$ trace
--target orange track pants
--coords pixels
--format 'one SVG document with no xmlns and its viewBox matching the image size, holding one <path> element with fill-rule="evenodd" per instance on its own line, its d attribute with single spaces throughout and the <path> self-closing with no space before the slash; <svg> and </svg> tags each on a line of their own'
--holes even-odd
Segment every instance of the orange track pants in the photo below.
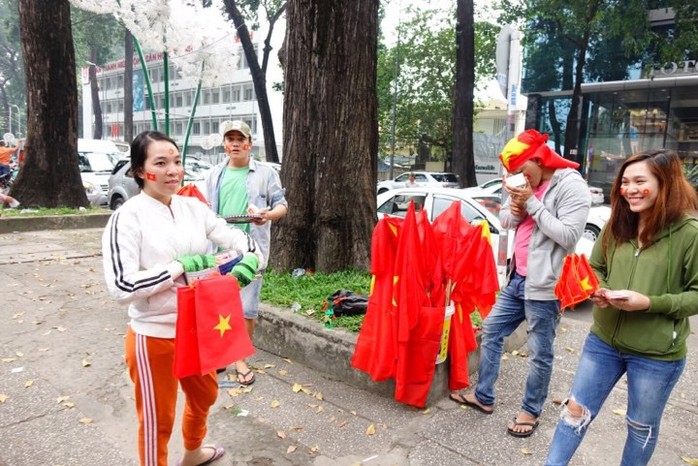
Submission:
<svg viewBox="0 0 698 466">
<path fill-rule="evenodd" d="M 136 406 L 139 423 L 139 453 L 141 466 L 167 466 L 167 450 L 175 419 L 178 381 L 185 395 L 185 404 L 182 425 L 183 444 L 185 449 L 192 450 L 200 447 L 206 435 L 207 429 L 206 423 L 209 410 L 217 399 L 218 389 L 217 377 L 214 372 L 201 376 L 196 375 L 177 380 L 173 373 L 174 353 L 174 339 L 155 338 L 137 334 L 129 326 L 125 342 L 126 359 L 131 379 L 135 385 Z"/>
</svg>

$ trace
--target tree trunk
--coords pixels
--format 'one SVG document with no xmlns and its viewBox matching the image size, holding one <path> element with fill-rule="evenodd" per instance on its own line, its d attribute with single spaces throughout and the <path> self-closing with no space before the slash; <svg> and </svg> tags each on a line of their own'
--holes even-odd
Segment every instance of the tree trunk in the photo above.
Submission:
<svg viewBox="0 0 698 466">
<path fill-rule="evenodd" d="M 474 44 L 475 37 L 474 28 L 474 7 L 473 0 L 458 0 L 456 14 L 457 18 L 456 29 L 456 70 L 453 142 L 452 168 L 455 174 L 458 175 L 461 187 L 477 186 L 474 160 L 472 135 L 473 127 L 475 67 Z"/>
<path fill-rule="evenodd" d="M 124 43 L 125 55 L 124 86 L 124 141 L 130 143 L 133 139 L 133 69 L 134 47 L 133 37 L 128 29 L 125 29 Z"/>
<path fill-rule="evenodd" d="M 376 79 L 378 0 L 292 0 L 288 2 L 285 49 L 284 150 L 282 177 L 289 203 L 289 215 L 273 228 L 271 263 L 273 267 L 280 270 L 302 267 L 324 272 L 352 269 L 367 269 L 370 262 L 371 234 L 376 221 L 377 150 L 378 146 Z"/>
<path fill-rule="evenodd" d="M 225 0 L 224 2 L 230 18 L 233 20 L 235 26 L 243 48 L 250 69 L 261 119 L 264 137 L 266 160 L 270 162 L 278 163 L 279 159 L 276 145 L 272 119 L 266 88 L 266 77 L 264 72 L 260 68 L 257 56 L 250 38 L 248 30 L 243 18 L 234 0 Z"/>
<path fill-rule="evenodd" d="M 90 52 L 90 60 L 93 64 L 89 66 L 88 70 L 89 74 L 91 97 L 94 120 L 94 126 L 93 139 L 102 139 L 103 135 L 103 115 L 99 93 L 99 88 L 96 74 L 97 50 L 91 47 Z"/>
<path fill-rule="evenodd" d="M 77 153 L 77 81 L 75 71 L 75 60 L 71 28 L 70 5 L 68 0 L 37 1 L 33 0 L 19 0 L 21 38 L 24 57 L 28 107 L 26 153 L 24 165 L 12 190 L 12 196 L 18 198 L 26 207 L 76 207 L 89 205 L 82 183 L 78 166 Z"/>
</svg>

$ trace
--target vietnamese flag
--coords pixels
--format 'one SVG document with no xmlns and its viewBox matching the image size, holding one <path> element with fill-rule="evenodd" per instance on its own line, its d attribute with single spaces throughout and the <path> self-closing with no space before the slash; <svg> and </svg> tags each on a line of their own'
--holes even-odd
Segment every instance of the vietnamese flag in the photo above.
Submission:
<svg viewBox="0 0 698 466">
<path fill-rule="evenodd" d="M 589 298 L 598 288 L 599 282 L 584 255 L 571 254 L 565 257 L 561 274 L 555 287 L 555 291 L 556 297 L 560 300 L 562 309 L 571 307 Z"/>
<path fill-rule="evenodd" d="M 372 278 L 367 311 L 357 341 L 351 363 L 352 367 L 368 373 L 374 381 L 382 381 L 395 377 L 397 358 L 397 306 L 393 298 L 394 270 L 396 253 L 398 245 L 398 237 L 403 219 L 395 217 L 386 217 L 378 221 L 372 235 L 371 268 Z"/>
<path fill-rule="evenodd" d="M 209 204 L 206 198 L 197 187 L 193 184 L 189 183 L 189 184 L 183 186 L 179 188 L 176 194 L 182 196 L 189 197 L 193 197 L 198 199 L 207 205 Z"/>
<path fill-rule="evenodd" d="M 174 372 L 176 377 L 180 379 L 195 374 L 206 374 L 252 355 L 254 348 L 245 327 L 237 280 L 231 275 L 214 275 L 196 281 L 190 286 L 177 288 L 178 314 L 176 326 Z"/>
</svg>

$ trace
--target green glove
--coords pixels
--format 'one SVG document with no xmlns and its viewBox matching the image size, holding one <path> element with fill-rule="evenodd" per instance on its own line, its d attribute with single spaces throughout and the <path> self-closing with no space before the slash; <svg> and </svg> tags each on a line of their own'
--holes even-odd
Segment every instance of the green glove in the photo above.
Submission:
<svg viewBox="0 0 698 466">
<path fill-rule="evenodd" d="M 214 256 L 209 254 L 205 255 L 200 255 L 185 256 L 177 259 L 177 261 L 181 263 L 183 267 L 185 272 L 194 272 L 204 270 L 208 268 L 215 267 L 216 263 Z"/>
<path fill-rule="evenodd" d="M 241 261 L 236 264 L 232 269 L 230 273 L 232 275 L 237 279 L 240 286 L 241 287 L 247 286 L 254 279 L 259 263 L 258 258 L 252 253 L 246 253 Z"/>
</svg>

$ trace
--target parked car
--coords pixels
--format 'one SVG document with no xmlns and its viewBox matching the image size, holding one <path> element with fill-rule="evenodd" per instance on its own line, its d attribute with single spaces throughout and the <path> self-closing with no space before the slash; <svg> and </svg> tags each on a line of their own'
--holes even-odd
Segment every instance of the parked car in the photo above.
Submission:
<svg viewBox="0 0 698 466">
<path fill-rule="evenodd" d="M 88 181 L 83 181 L 83 186 L 85 190 L 86 195 L 91 206 L 100 206 L 107 205 L 107 197 L 102 191 L 100 187 Z"/>
<path fill-rule="evenodd" d="M 379 194 L 392 189 L 405 188 L 411 173 L 415 174 L 415 181 L 418 186 L 426 186 L 450 188 L 455 188 L 459 187 L 458 177 L 455 174 L 447 172 L 432 172 L 419 171 L 415 172 L 407 172 L 402 174 L 391 180 L 379 182 L 377 186 L 377 193 Z"/>
<path fill-rule="evenodd" d="M 480 195 L 472 196 L 460 189 L 422 187 L 418 188 L 404 188 L 392 190 L 377 195 L 377 209 L 378 217 L 385 216 L 394 216 L 405 217 L 410 201 L 414 201 L 416 209 L 425 209 L 430 220 L 434 219 L 451 205 L 453 201 L 459 201 L 461 205 L 461 214 L 470 223 L 476 223 L 484 220 L 488 222 L 490 230 L 494 255 L 497 265 L 498 276 L 500 284 L 504 284 L 506 280 L 507 268 L 513 253 L 514 233 L 503 229 L 499 220 L 497 202 L 501 205 L 501 200 L 495 195 Z M 575 249 L 577 253 L 589 255 L 593 246 L 593 242 L 584 235 L 580 239 Z"/>
<path fill-rule="evenodd" d="M 103 196 L 99 198 L 100 205 L 106 205 L 109 186 L 108 183 L 109 178 L 117 161 L 123 157 L 123 154 L 112 141 L 104 140 L 78 139 L 78 162 L 83 184 L 90 184 L 100 189 Z M 86 191 L 89 200 L 91 194 Z"/>
<path fill-rule="evenodd" d="M 463 190 L 472 194 L 494 194 L 501 195 L 502 191 L 502 178 L 494 178 L 496 179 L 489 180 L 475 187 L 464 188 Z M 592 206 L 603 204 L 605 199 L 604 196 L 603 189 L 598 187 L 589 186 L 589 190 L 592 198 Z"/>
<path fill-rule="evenodd" d="M 130 158 L 126 157 L 118 161 L 114 167 L 108 181 L 108 207 L 115 211 L 129 199 L 139 193 L 140 189 L 137 184 L 130 169 L 131 165 Z M 185 169 L 184 184 L 193 183 L 205 196 L 205 185 L 204 181 L 207 170 L 202 169 L 203 165 L 196 169 L 192 168 L 198 163 L 207 165 L 210 170 L 210 165 L 205 162 L 197 161 L 199 162 L 191 162 L 187 159 L 185 162 Z"/>
</svg>

